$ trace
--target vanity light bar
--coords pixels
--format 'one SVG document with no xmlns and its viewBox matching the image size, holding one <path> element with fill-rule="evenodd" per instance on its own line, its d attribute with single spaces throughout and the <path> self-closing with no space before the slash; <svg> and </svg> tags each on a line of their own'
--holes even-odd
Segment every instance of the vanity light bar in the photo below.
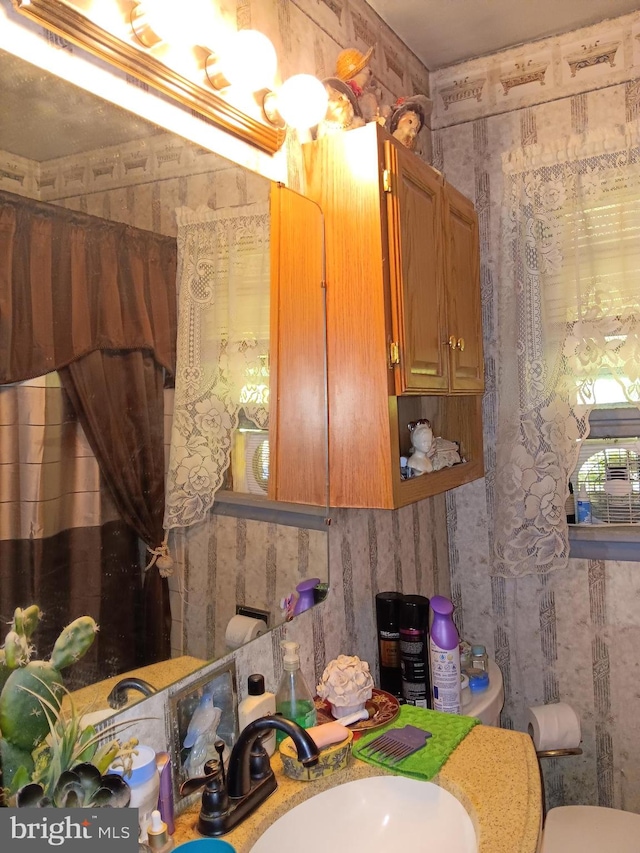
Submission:
<svg viewBox="0 0 640 853">
<path fill-rule="evenodd" d="M 132 43 L 127 42 L 93 22 L 80 11 L 58 0 L 12 0 L 17 12 L 137 79 L 209 120 L 216 126 L 269 154 L 275 154 L 283 144 L 285 136 L 283 129 L 268 125 L 246 114 L 217 94 L 184 77 Z"/>
</svg>

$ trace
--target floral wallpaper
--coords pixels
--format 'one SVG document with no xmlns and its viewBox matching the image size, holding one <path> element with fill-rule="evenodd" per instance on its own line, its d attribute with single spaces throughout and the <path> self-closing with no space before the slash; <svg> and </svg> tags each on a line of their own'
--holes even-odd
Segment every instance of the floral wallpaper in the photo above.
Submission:
<svg viewBox="0 0 640 853">
<path fill-rule="evenodd" d="M 281 640 L 285 636 L 300 643 L 302 670 L 309 685 L 316 685 L 327 662 L 341 653 L 358 654 L 377 670 L 377 646 L 374 602 L 377 591 L 394 590 L 426 595 L 450 594 L 445 497 L 439 496 L 395 512 L 359 510 L 332 510 L 328 534 L 311 531 L 308 541 L 297 531 L 295 545 L 304 560 L 317 546 L 317 535 L 328 539 L 331 587 L 326 601 L 208 667 L 213 670 L 231 660 L 235 662 L 240 697 L 245 695 L 248 674 L 263 672 L 268 689 L 275 689 L 282 672 Z M 226 11 L 235 6 L 238 25 L 257 27 L 272 38 L 280 59 L 282 76 L 307 71 L 323 78 L 334 74 L 336 56 L 345 47 L 356 47 L 363 52 L 375 44 L 371 65 L 386 98 L 393 103 L 401 94 L 428 93 L 428 72 L 363 0 L 239 0 L 225 4 Z M 171 144 L 162 164 L 155 153 L 164 146 L 161 137 L 142 152 L 125 152 L 131 167 L 127 173 L 122 165 L 83 163 L 97 192 L 86 193 L 79 184 L 68 193 L 70 205 L 98 215 L 116 211 L 125 218 L 139 213 L 147 224 L 172 234 L 169 213 L 176 203 L 186 204 L 190 186 L 186 159 L 181 161 Z M 185 631 L 195 636 L 204 655 L 216 640 L 207 622 L 216 603 L 212 565 L 242 555 L 245 537 L 255 526 L 235 519 L 212 518 L 195 533 L 184 557 L 188 572 L 209 577 L 209 597 L 194 614 L 179 582 L 172 591 L 172 607 L 179 615 L 173 637 L 177 653 Z M 162 691 L 121 716 L 151 718 L 136 724 L 141 740 L 159 750 L 168 748 L 165 720 L 169 691 Z M 211 144 L 220 154 L 270 178 L 278 171 L 277 155 L 271 163 L 235 140 L 220 140 L 212 133 Z M 290 134 L 284 146 L 289 186 L 301 188 L 300 142 Z M 207 172 L 207 152 L 203 150 L 187 155 L 199 176 L 196 181 L 205 195 L 222 184 Z M 160 192 L 149 195 L 134 189 L 134 174 L 146 171 L 163 170 L 167 180 Z M 224 191 L 244 198 L 254 190 L 249 177 L 246 182 L 223 178 Z M 248 593 L 254 581 L 254 567 L 247 566 L 235 587 Z M 430 139 L 428 129 L 421 134 L 419 154 L 429 157 Z M 42 48 L 70 50 L 51 37 Z M 38 170 L 28 172 L 24 163 L 18 163 L 27 180 L 36 181 Z M 265 541 L 278 532 L 263 527 L 258 534 Z M 234 542 L 235 553 L 220 548 L 224 540 Z M 10 6 L 9 0 L 0 0 L 0 13 Z M 202 671 L 173 687 L 176 691 Z M 80 179 L 79 173 L 70 172 L 65 179 Z M 0 179 L 5 164 L 0 155 Z M 185 116 L 185 129 L 194 118 Z M 124 178 L 124 185 L 116 189 L 116 182 Z"/>
<path fill-rule="evenodd" d="M 515 578 L 489 577 L 493 551 L 490 522 L 495 512 L 494 468 L 495 456 L 496 374 L 501 369 L 496 344 L 496 298 L 499 288 L 510 287 L 510 282 L 499 280 L 501 206 L 503 198 L 502 154 L 518 147 L 550 145 L 567 136 L 636 126 L 640 115 L 640 12 L 589 28 L 441 70 L 430 75 L 434 105 L 433 162 L 457 188 L 474 199 L 480 218 L 482 295 L 487 387 L 484 404 L 486 478 L 447 494 L 447 513 L 450 542 L 451 585 L 463 634 L 485 643 L 503 671 L 506 699 L 502 718 L 503 726 L 524 730 L 526 707 L 557 701 L 569 702 L 581 717 L 583 755 L 543 761 L 547 805 L 590 804 L 640 811 L 640 750 L 636 736 L 640 692 L 635 685 L 640 666 L 633 651 L 640 641 L 640 563 L 570 559 L 567 568 L 546 575 Z"/>
<path fill-rule="evenodd" d="M 522 729 L 526 706 L 560 699 L 573 705 L 582 719 L 584 755 L 546 762 L 544 769 L 548 804 L 583 802 L 640 810 L 640 748 L 636 737 L 640 632 L 640 564 L 572 559 L 565 571 L 542 577 L 490 578 L 488 568 L 492 551 L 489 521 L 493 511 L 492 475 L 495 452 L 495 291 L 506 284 L 496 280 L 502 191 L 501 154 L 517 146 L 534 144 L 614 123 L 627 125 L 640 119 L 640 13 L 430 74 L 363 0 L 236 0 L 237 24 L 262 29 L 274 40 L 284 77 L 301 70 L 329 77 L 338 52 L 349 45 L 364 50 L 375 43 L 372 67 L 388 97 L 431 91 L 434 102 L 431 137 L 421 149 L 446 178 L 474 200 L 480 217 L 487 391 L 484 400 L 487 477 L 450 493 L 395 512 L 354 510 L 335 511 L 329 533 L 331 588 L 327 600 L 283 627 L 233 653 L 241 696 L 249 673 L 262 671 L 270 688 L 276 685 L 282 670 L 279 642 L 284 634 L 300 642 L 303 672 L 313 685 L 328 660 L 340 653 L 356 653 L 375 664 L 376 657 L 374 593 L 383 589 L 452 595 L 463 635 L 486 644 L 503 671 L 506 696 L 503 725 Z M 156 719 L 146 724 L 142 737 L 159 750 L 167 747 L 164 719 L 167 691 L 146 701 L 144 710 Z M 233 140 L 226 142 L 226 155 L 267 175 L 273 166 Z M 296 140 L 288 137 L 285 150 L 290 186 L 300 185 L 300 155 Z M 143 706 L 136 706 L 129 716 L 141 715 Z"/>
</svg>

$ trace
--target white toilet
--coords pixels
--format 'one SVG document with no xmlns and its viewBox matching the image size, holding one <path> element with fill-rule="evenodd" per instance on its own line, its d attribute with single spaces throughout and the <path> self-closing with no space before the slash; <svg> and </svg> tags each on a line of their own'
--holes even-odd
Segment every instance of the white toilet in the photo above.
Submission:
<svg viewBox="0 0 640 853">
<path fill-rule="evenodd" d="M 543 829 L 539 853 L 640 853 L 640 815 L 615 809 L 592 806 L 564 806 L 551 809 L 547 814 Z M 463 714 L 478 717 L 486 725 L 499 726 L 499 717 L 504 701 L 504 694 L 502 674 L 498 666 L 490 658 L 489 663 L 490 688 L 484 692 L 471 695 L 468 689 L 463 690 Z"/>
<path fill-rule="evenodd" d="M 589 806 L 565 806 L 553 808 L 548 812 L 543 831 L 540 853 L 618 853 L 638 853 L 640 849 L 640 815 L 609 808 Z"/>
</svg>

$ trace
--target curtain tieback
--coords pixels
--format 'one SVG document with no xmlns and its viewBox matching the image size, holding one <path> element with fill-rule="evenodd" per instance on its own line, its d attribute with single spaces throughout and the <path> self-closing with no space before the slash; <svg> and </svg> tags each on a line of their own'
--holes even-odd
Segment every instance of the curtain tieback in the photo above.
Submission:
<svg viewBox="0 0 640 853">
<path fill-rule="evenodd" d="M 168 544 L 168 532 L 164 538 L 160 546 L 154 549 L 147 546 L 147 549 L 152 556 L 150 561 L 145 569 L 146 572 L 156 564 L 161 577 L 166 578 L 173 574 L 174 562 L 170 554 Z"/>
</svg>

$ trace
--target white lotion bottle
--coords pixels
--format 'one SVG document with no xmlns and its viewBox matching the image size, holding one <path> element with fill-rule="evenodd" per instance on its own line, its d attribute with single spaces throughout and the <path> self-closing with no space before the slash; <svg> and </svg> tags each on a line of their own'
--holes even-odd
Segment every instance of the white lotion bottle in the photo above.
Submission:
<svg viewBox="0 0 640 853">
<path fill-rule="evenodd" d="M 260 674 L 253 674 L 248 677 L 248 696 L 238 704 L 238 723 L 240 732 L 251 722 L 263 716 L 276 713 L 276 701 L 275 694 L 265 690 L 264 677 Z M 261 741 L 268 755 L 274 755 L 276 744 L 276 732 L 272 730 Z"/>
</svg>

